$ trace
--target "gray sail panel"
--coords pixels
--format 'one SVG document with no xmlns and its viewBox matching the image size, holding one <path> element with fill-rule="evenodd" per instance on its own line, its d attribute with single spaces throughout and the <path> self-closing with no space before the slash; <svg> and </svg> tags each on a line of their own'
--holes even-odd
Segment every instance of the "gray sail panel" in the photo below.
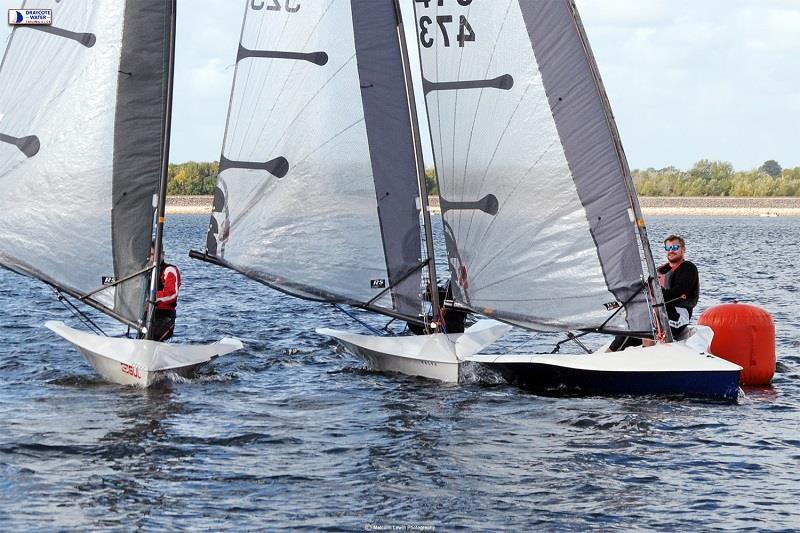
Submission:
<svg viewBox="0 0 800 533">
<path fill-rule="evenodd" d="M 114 118 L 125 3 L 114 0 L 56 2 L 43 0 L 36 7 L 53 9 L 54 27 L 64 31 L 41 31 L 17 26 L 9 40 L 0 71 L 0 133 L 7 137 L 0 139 L 0 210 L 3 214 L 4 227 L 0 235 L 0 262 L 12 269 L 22 271 L 79 294 L 85 294 L 102 286 L 103 279 L 114 277 L 111 218 L 113 203 L 112 183 L 114 142 Z M 114 289 L 109 289 L 95 296 L 100 303 L 109 307 L 114 307 Z M 36 138 L 37 143 L 6 142 L 8 138 L 27 139 Z"/>
<path fill-rule="evenodd" d="M 419 312 L 419 297 L 421 280 L 420 257 L 420 218 L 416 200 L 419 194 L 418 182 L 414 178 L 417 172 L 400 44 L 397 35 L 397 22 L 393 0 L 353 0 L 353 28 L 361 94 L 375 186 L 378 214 L 387 266 L 395 307 L 399 312 L 413 316 Z"/>
<path fill-rule="evenodd" d="M 624 303 L 609 285 L 593 234 L 593 228 L 572 174 L 570 160 L 565 151 L 523 16 L 523 8 L 535 3 L 543 9 L 556 2 L 525 2 L 506 0 L 499 2 L 415 3 L 415 7 L 426 98 L 441 196 L 449 262 L 456 300 L 477 311 L 536 330 L 595 328 L 604 324 L 615 329 L 628 329 L 625 311 L 614 314 L 618 305 Z M 615 205 L 628 206 L 628 196 L 614 198 Z M 631 286 L 641 282 L 641 266 L 637 277 L 626 282 Z M 619 250 L 630 244 L 624 235 Z M 586 157 L 593 157 L 590 146 Z"/>
<path fill-rule="evenodd" d="M 114 131 L 112 235 L 115 275 L 119 279 L 144 267 L 148 259 L 151 240 L 153 217 L 153 196 L 157 194 L 162 161 L 167 90 L 169 34 L 170 3 L 163 0 L 137 0 L 127 3 L 125 10 L 117 93 Z M 121 284 L 116 291 L 115 311 L 136 321 L 142 316 L 146 291 L 149 281 L 148 276 L 139 276 Z"/>
<path fill-rule="evenodd" d="M 595 69 L 590 47 L 581 30 L 571 0 L 546 2 L 520 2 L 528 31 L 555 122 L 577 191 L 586 212 L 608 287 L 619 302 L 628 302 L 627 325 L 633 330 L 650 330 L 649 304 L 642 289 L 642 266 L 635 227 L 631 220 L 629 196 L 625 180 L 625 166 L 621 160 L 624 156 L 617 148 L 615 134 L 610 125 L 611 118 Z"/>
<path fill-rule="evenodd" d="M 407 247 L 392 250 L 388 268 L 377 199 L 384 184 L 376 172 L 369 150 L 386 131 L 373 124 L 374 109 L 366 122 L 361 83 L 361 64 L 353 33 L 354 15 L 350 0 L 335 0 L 316 3 L 300 3 L 298 10 L 269 10 L 247 1 L 241 40 L 237 64 L 221 160 L 225 162 L 219 178 L 207 243 L 208 252 L 230 267 L 278 289 L 301 297 L 346 303 L 357 303 L 395 309 L 389 281 L 401 271 Z M 407 224 L 407 215 L 389 210 L 387 220 Z M 414 163 L 412 153 L 395 155 L 392 160 L 398 166 L 405 156 Z M 326 61 L 306 60 L 324 54 Z M 399 235 L 408 235 L 408 230 L 392 229 Z M 377 87 L 383 87 L 386 81 L 376 78 Z M 412 256 L 416 263 L 419 247 Z M 385 38 L 396 38 L 394 31 Z"/>
</svg>

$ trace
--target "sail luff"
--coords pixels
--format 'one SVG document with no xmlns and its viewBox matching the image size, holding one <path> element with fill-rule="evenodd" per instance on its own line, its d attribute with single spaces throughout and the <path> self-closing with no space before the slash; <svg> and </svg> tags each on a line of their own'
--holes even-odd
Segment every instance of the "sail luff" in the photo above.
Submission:
<svg viewBox="0 0 800 533">
<path fill-rule="evenodd" d="M 634 216 L 634 224 L 637 230 L 648 273 L 647 283 L 653 300 L 654 313 L 658 328 L 664 334 L 666 342 L 672 342 L 673 340 L 662 292 L 658 282 L 655 263 L 649 241 L 642 211 L 620 135 L 602 79 L 593 53 L 574 1 L 566 0 L 570 2 L 571 11 L 579 34 L 604 107 L 608 123 L 623 171 L 623 177 Z"/>
<path fill-rule="evenodd" d="M 175 55 L 176 11 L 177 0 L 170 0 L 169 5 L 167 48 L 168 60 L 166 82 L 166 95 L 163 114 L 163 146 L 161 152 L 161 170 L 156 209 L 156 233 L 153 245 L 153 256 L 152 260 L 156 266 L 151 272 L 149 292 L 149 302 L 147 314 L 145 318 L 146 328 L 144 338 L 153 339 L 153 323 L 160 275 L 160 271 L 158 267 L 163 249 L 163 242 L 170 147 Z"/>
<path fill-rule="evenodd" d="M 429 295 L 432 307 L 432 318 L 435 323 L 439 323 L 441 305 L 437 283 L 437 275 L 431 218 L 428 197 L 429 197 L 421 141 L 421 133 L 410 65 L 408 45 L 405 34 L 405 27 L 402 16 L 402 12 L 399 0 L 394 0 L 395 11 L 397 22 L 397 32 L 400 45 L 401 59 L 403 66 L 404 76 L 414 148 L 419 196 L 423 219 L 423 226 L 425 237 L 429 282 L 431 289 Z"/>
</svg>

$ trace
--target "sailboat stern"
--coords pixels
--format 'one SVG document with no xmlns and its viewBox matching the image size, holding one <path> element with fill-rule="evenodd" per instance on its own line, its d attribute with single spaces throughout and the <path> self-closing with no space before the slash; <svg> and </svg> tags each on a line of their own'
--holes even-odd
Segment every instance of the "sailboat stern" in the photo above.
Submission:
<svg viewBox="0 0 800 533">
<path fill-rule="evenodd" d="M 203 345 L 194 345 L 163 343 L 149 340 L 99 336 L 71 328 L 59 321 L 47 321 L 45 326 L 75 346 L 84 357 L 103 378 L 117 384 L 138 386 L 146 388 L 163 379 L 170 372 L 187 378 L 198 368 L 219 356 L 241 349 L 243 345 L 238 339 L 224 338 L 217 342 Z"/>
</svg>

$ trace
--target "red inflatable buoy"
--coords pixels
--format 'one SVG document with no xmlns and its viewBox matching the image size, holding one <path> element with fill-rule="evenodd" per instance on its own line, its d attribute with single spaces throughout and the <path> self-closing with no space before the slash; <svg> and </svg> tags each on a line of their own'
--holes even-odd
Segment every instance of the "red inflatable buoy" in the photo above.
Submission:
<svg viewBox="0 0 800 533">
<path fill-rule="evenodd" d="M 773 319 L 768 312 L 754 305 L 739 303 L 728 303 L 715 306 L 702 313 L 698 320 L 698 324 L 708 326 L 715 332 L 709 351 L 713 354 L 739 365 L 743 368 L 740 379 L 742 385 L 760 386 L 769 385 L 776 369 L 775 331 Z"/>
</svg>

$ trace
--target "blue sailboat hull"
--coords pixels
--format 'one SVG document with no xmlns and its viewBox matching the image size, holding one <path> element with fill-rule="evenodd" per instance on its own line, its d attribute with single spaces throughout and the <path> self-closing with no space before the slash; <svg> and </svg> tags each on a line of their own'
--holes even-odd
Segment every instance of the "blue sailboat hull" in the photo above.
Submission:
<svg viewBox="0 0 800 533">
<path fill-rule="evenodd" d="M 739 370 L 700 371 L 609 371 L 577 369 L 533 362 L 483 363 L 502 374 L 509 383 L 531 391 L 547 394 L 582 395 L 665 395 L 733 402 L 737 401 L 739 388 Z"/>
</svg>

